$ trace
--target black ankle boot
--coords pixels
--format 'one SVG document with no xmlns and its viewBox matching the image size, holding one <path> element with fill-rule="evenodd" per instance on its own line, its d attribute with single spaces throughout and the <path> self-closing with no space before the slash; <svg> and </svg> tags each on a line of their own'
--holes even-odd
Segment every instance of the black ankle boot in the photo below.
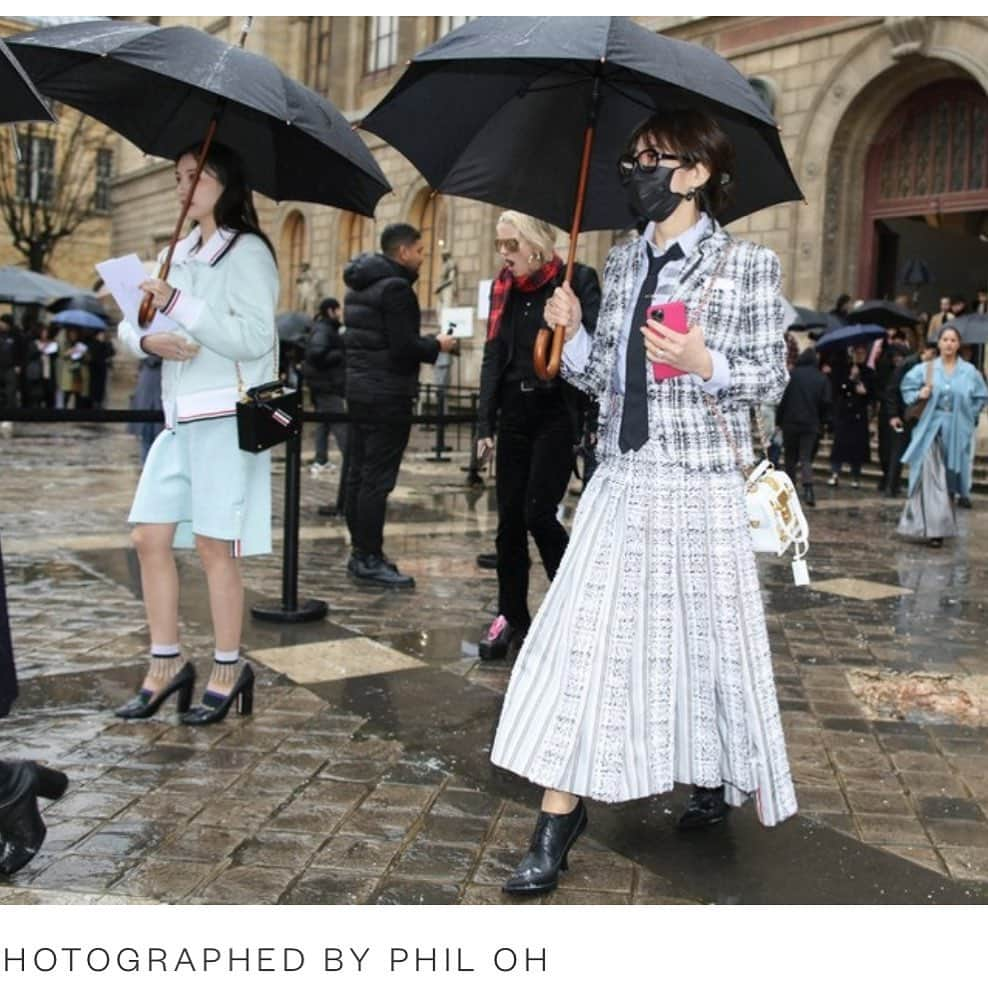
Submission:
<svg viewBox="0 0 988 988">
<path fill-rule="evenodd" d="M 68 780 L 64 773 L 29 762 L 2 763 L 3 782 L 0 786 L 0 874 L 10 875 L 26 865 L 35 855 L 44 841 L 46 828 L 39 811 L 37 801 L 39 796 L 49 799 L 61 798 L 67 788 Z"/>
<path fill-rule="evenodd" d="M 694 786 L 686 809 L 679 819 L 677 826 L 681 830 L 697 829 L 721 822 L 726 818 L 729 808 L 724 798 L 724 787 L 708 788 Z"/>
<path fill-rule="evenodd" d="M 567 814 L 555 814 L 540 812 L 528 851 L 510 879 L 501 887 L 504 892 L 517 895 L 535 895 L 550 892 L 558 886 L 559 872 L 568 869 L 568 852 L 587 825 L 587 815 L 584 803 L 581 798 L 574 810 Z"/>
<path fill-rule="evenodd" d="M 803 484 L 803 498 L 806 505 L 810 507 L 814 507 L 816 503 L 813 485 L 811 484 Z"/>
</svg>

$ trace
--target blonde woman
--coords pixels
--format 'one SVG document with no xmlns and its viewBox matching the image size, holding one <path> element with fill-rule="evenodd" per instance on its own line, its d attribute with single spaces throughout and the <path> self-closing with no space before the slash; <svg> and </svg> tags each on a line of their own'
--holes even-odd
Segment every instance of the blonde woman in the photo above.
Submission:
<svg viewBox="0 0 988 988">
<path fill-rule="evenodd" d="M 553 579 L 567 545 L 568 535 L 555 514 L 564 494 L 573 463 L 576 392 L 559 378 L 546 382 L 537 378 L 533 364 L 533 351 L 546 303 L 563 280 L 565 266 L 555 250 L 556 230 L 545 222 L 514 211 L 502 212 L 496 227 L 495 248 L 503 264 L 492 286 L 487 336 L 481 369 L 478 444 L 478 457 L 483 462 L 492 452 L 497 432 L 497 482 L 498 526 L 497 535 L 498 613 L 478 647 L 482 659 L 502 658 L 523 639 L 531 620 L 528 607 L 529 533 L 534 539 L 548 578 Z M 600 285 L 594 269 L 576 263 L 571 286 L 582 305 L 583 325 L 592 333 L 600 303 Z"/>
</svg>

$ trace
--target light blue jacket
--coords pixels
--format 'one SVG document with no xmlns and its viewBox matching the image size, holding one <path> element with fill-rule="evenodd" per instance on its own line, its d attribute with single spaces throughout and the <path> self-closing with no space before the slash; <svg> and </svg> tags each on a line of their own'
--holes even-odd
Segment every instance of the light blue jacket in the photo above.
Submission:
<svg viewBox="0 0 988 988">
<path fill-rule="evenodd" d="M 940 357 L 934 359 L 934 368 L 931 397 L 913 433 L 911 443 L 902 456 L 902 462 L 910 466 L 909 493 L 913 493 L 921 475 L 921 464 L 937 435 L 941 434 L 947 471 L 958 476 L 958 493 L 967 496 L 970 492 L 971 449 L 978 417 L 988 398 L 988 387 L 981 375 L 970 363 L 958 358 L 953 375 L 946 374 Z M 908 405 L 919 399 L 919 392 L 926 382 L 927 363 L 921 362 L 909 370 L 902 381 L 900 388 L 904 402 Z"/>
<path fill-rule="evenodd" d="M 197 229 L 177 244 L 168 280 L 177 291 L 165 313 L 178 323 L 182 333 L 202 347 L 189 361 L 164 361 L 162 371 L 162 402 L 168 427 L 172 428 L 176 422 L 234 414 L 236 401 L 241 390 L 276 379 L 277 335 L 275 317 L 279 286 L 277 267 L 270 251 L 259 237 L 221 228 L 202 246 Z M 128 321 L 119 323 L 119 338 L 140 357 L 146 355 L 140 348 L 140 333 Z"/>
</svg>

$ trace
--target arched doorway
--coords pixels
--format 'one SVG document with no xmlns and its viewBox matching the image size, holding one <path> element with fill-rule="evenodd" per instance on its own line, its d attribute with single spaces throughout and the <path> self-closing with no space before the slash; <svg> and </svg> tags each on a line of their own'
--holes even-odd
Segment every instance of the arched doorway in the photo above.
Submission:
<svg viewBox="0 0 988 988">
<path fill-rule="evenodd" d="M 988 278 L 988 96 L 974 80 L 953 79 L 935 83 L 914 92 L 888 116 L 868 150 L 865 165 L 857 292 L 863 296 L 889 296 L 906 290 L 919 310 L 934 311 L 940 294 L 957 294 L 969 298 Z"/>
<path fill-rule="evenodd" d="M 424 259 L 416 286 L 419 303 L 425 321 L 431 323 L 436 320 L 434 288 L 439 284 L 442 270 L 442 242 L 446 227 L 446 203 L 442 196 L 435 195 L 427 188 L 423 188 L 416 196 L 409 211 L 410 221 L 421 233 L 424 246 Z"/>
<path fill-rule="evenodd" d="M 374 252 L 376 248 L 374 225 L 374 221 L 367 217 L 354 213 L 346 213 L 340 227 L 338 265 L 340 272 L 344 269 L 349 261 L 362 253 Z"/>
<path fill-rule="evenodd" d="M 298 287 L 300 277 L 308 258 L 308 247 L 305 218 L 299 211 L 293 211 L 286 218 L 282 227 L 279 249 L 279 258 L 282 282 L 279 308 L 283 311 L 292 311 L 300 308 L 300 303 Z"/>
</svg>

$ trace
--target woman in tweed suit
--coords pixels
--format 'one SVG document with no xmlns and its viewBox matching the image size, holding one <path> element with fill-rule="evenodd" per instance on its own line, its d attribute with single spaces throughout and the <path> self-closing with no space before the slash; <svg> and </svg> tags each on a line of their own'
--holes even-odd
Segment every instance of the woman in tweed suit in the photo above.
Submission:
<svg viewBox="0 0 988 988">
<path fill-rule="evenodd" d="M 613 248 L 606 262 L 602 305 L 593 337 L 580 324 L 580 304 L 568 286 L 560 287 L 546 305 L 546 323 L 568 327 L 562 373 L 600 403 L 599 466 L 581 500 L 567 551 L 515 665 L 492 751 L 492 761 L 544 787 L 545 794 L 530 849 L 504 889 L 511 894 L 536 894 L 554 889 L 570 848 L 587 824 L 584 797 L 613 803 L 669 791 L 677 781 L 695 786 L 681 827 L 723 820 L 727 807 L 755 796 L 761 822 L 773 826 L 797 811 L 773 681 L 769 646 L 743 491 L 732 442 L 750 459 L 750 408 L 780 399 L 787 381 L 779 261 L 769 249 L 731 238 L 714 220 L 732 189 L 733 150 L 716 122 L 693 110 L 652 117 L 636 130 L 620 163 L 632 209 L 650 221 L 641 238 Z M 645 315 L 648 304 L 675 300 L 686 303 L 688 334 L 673 333 Z M 667 363 L 681 375 L 655 382 L 651 364 Z M 727 438 L 710 405 L 718 405 L 732 436 Z"/>
</svg>

